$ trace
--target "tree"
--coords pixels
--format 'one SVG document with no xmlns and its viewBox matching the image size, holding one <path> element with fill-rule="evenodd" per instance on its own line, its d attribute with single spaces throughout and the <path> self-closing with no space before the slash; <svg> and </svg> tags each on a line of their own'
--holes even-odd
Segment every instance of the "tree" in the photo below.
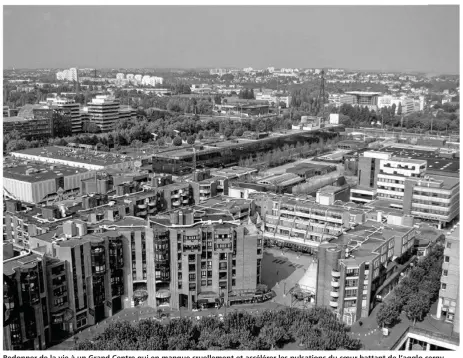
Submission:
<svg viewBox="0 0 463 358">
<path fill-rule="evenodd" d="M 410 320 L 413 320 L 415 326 L 416 320 L 422 320 L 426 313 L 428 313 L 430 308 L 430 300 L 428 295 L 421 293 L 413 293 L 409 298 L 407 304 L 403 308 L 405 313 Z"/>
<path fill-rule="evenodd" d="M 396 299 L 392 299 L 392 300 L 382 303 L 378 311 L 376 316 L 377 322 L 380 327 L 389 326 L 395 324 L 398 320 L 401 313 L 402 307 L 400 301 Z"/>
<path fill-rule="evenodd" d="M 397 109 L 397 115 L 400 115 L 398 116 L 402 115 L 402 104 L 400 101 Z"/>
<path fill-rule="evenodd" d="M 187 144 L 192 145 L 195 143 L 195 138 L 192 136 L 188 136 L 187 140 Z"/>
<path fill-rule="evenodd" d="M 234 136 L 239 137 L 243 136 L 244 132 L 243 128 L 241 127 L 239 127 L 235 129 L 233 133 Z"/>
<path fill-rule="evenodd" d="M 180 146 L 182 145 L 182 141 L 181 137 L 178 136 L 174 138 L 173 142 L 172 142 L 174 146 Z"/>
</svg>

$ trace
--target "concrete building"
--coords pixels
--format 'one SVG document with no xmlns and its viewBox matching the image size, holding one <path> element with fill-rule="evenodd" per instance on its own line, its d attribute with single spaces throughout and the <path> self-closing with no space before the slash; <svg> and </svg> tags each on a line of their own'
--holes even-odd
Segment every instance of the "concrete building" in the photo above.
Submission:
<svg viewBox="0 0 463 358">
<path fill-rule="evenodd" d="M 122 73 L 117 73 L 116 75 L 116 79 L 119 80 L 123 80 L 125 77 L 126 76 Z"/>
<path fill-rule="evenodd" d="M 441 287 L 439 293 L 438 304 L 436 316 L 439 319 L 443 319 L 447 322 L 453 324 L 454 330 L 458 334 L 460 330 L 459 309 L 459 283 L 460 279 L 459 258 L 459 245 L 460 239 L 458 235 L 459 231 L 458 227 L 457 234 L 451 233 L 447 234 L 444 245 L 444 261 L 442 265 L 442 272 Z"/>
<path fill-rule="evenodd" d="M 4 162 L 3 173 L 3 183 L 4 193 L 11 198 L 29 203 L 37 204 L 50 202 L 61 197 L 76 196 L 80 191 L 80 187 L 81 181 L 94 175 L 93 173 L 84 168 L 76 168 L 71 166 L 48 164 L 41 162 L 26 161 L 12 158 L 6 158 Z"/>
<path fill-rule="evenodd" d="M 335 239 L 321 243 L 318 250 L 317 284 L 315 293 L 316 305 L 330 307 L 337 316 L 347 325 L 351 325 L 363 317 L 368 317 L 372 310 L 395 286 L 404 272 L 409 269 L 411 264 L 416 258 L 413 253 L 416 231 L 411 227 L 388 225 L 371 221 L 351 228 Z"/>
<path fill-rule="evenodd" d="M 155 243 L 155 250 L 160 252 L 155 256 L 162 255 L 165 246 L 169 248 L 170 254 L 170 262 L 160 261 L 155 264 L 161 276 L 169 268 L 170 273 L 169 279 L 165 276 L 152 285 L 148 285 L 148 303 L 154 307 L 167 305 L 177 309 L 183 307 L 190 309 L 198 305 L 207 306 L 218 304 L 229 304 L 244 299 L 248 296 L 255 297 L 257 287 L 261 279 L 261 266 L 263 250 L 262 236 L 254 225 L 245 225 L 235 221 L 225 215 L 206 215 L 197 223 L 193 212 L 187 211 L 172 212 L 168 218 L 152 218 L 148 234 L 150 241 Z"/>
<path fill-rule="evenodd" d="M 349 95 L 353 96 L 353 101 L 354 101 L 353 105 L 357 105 L 363 107 L 369 107 L 367 108 L 376 110 L 378 106 L 378 97 L 382 94 L 379 92 L 370 92 L 356 91 L 353 91 L 349 92 L 345 92 L 346 95 Z M 342 104 L 342 99 L 340 99 L 340 100 Z"/>
<path fill-rule="evenodd" d="M 56 76 L 57 80 L 62 81 L 74 81 L 78 82 L 79 80 L 78 69 L 74 68 L 70 68 L 62 71 L 57 72 Z"/>
<path fill-rule="evenodd" d="M 45 103 L 51 108 L 54 109 L 68 110 L 71 113 L 72 131 L 73 134 L 82 132 L 82 121 L 80 113 L 80 104 L 76 102 L 72 99 L 57 97 L 50 97 L 52 98 L 47 98 Z"/>
<path fill-rule="evenodd" d="M 119 100 L 117 100 L 113 97 L 104 95 L 99 95 L 92 99 L 92 102 L 88 103 L 88 112 L 90 116 L 90 121 L 96 124 L 100 128 L 102 132 L 107 132 L 112 130 L 114 124 L 119 118 Z"/>
<path fill-rule="evenodd" d="M 433 175 L 433 176 L 426 175 L 421 178 L 406 178 L 404 184 L 403 210 L 405 214 L 414 216 L 423 220 L 436 222 L 439 228 L 446 226 L 458 219 L 460 202 L 459 191 L 460 182 L 459 178 Z"/>
<path fill-rule="evenodd" d="M 33 161 L 47 163 L 51 165 L 55 164 L 81 168 L 89 170 L 102 170 L 111 168 L 122 169 L 127 168 L 133 164 L 133 158 L 123 155 L 115 154 L 93 150 L 93 146 L 89 146 L 85 145 L 79 146 L 72 143 L 66 147 L 54 146 L 27 149 L 20 151 L 10 153 L 12 157 L 29 161 Z"/>
<path fill-rule="evenodd" d="M 16 252 L 14 256 L 3 261 L 4 293 L 4 311 L 3 346 L 4 350 L 43 350 L 47 348 L 52 338 L 52 334 L 58 334 L 53 323 L 49 308 L 52 303 L 53 307 L 66 305 L 66 290 L 57 288 L 56 291 L 50 291 L 58 295 L 50 298 L 47 282 L 47 259 L 43 254 L 29 251 L 22 252 Z M 58 279 L 64 286 L 67 279 Z"/>
<path fill-rule="evenodd" d="M 347 210 L 343 207 L 332 205 L 323 205 L 313 201 L 305 199 L 286 196 L 266 194 L 254 194 L 250 196 L 255 202 L 256 207 L 263 219 L 262 228 L 264 239 L 270 244 L 276 244 L 289 247 L 311 253 L 316 253 L 321 243 L 325 241 L 329 241 L 339 236 L 347 229 L 356 224 L 364 222 L 365 218 L 365 212 L 354 208 Z"/>
</svg>

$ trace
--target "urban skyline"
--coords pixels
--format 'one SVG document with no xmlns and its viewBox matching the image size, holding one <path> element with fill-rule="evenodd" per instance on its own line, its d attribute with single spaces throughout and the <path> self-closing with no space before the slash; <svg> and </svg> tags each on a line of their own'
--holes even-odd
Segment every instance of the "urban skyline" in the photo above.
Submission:
<svg viewBox="0 0 463 358">
<path fill-rule="evenodd" d="M 185 6 L 152 6 L 148 7 L 134 6 L 48 6 L 32 7 L 4 6 L 4 68 L 59 68 L 63 67 L 132 68 L 167 68 L 256 67 L 342 68 L 384 71 L 416 71 L 435 74 L 457 74 L 459 63 L 459 15 L 454 6 L 269 6 L 206 6 Z M 60 43 L 61 51 L 49 56 L 56 43 Z M 166 30 L 172 26 L 172 17 L 180 28 L 175 31 Z M 86 27 L 77 26 L 82 17 L 86 18 Z M 33 31 L 21 31 L 21 27 Z M 127 51 L 121 51 L 121 44 Z M 34 56 L 26 56 L 33 51 Z M 436 26 L 427 26 L 431 22 Z"/>
</svg>

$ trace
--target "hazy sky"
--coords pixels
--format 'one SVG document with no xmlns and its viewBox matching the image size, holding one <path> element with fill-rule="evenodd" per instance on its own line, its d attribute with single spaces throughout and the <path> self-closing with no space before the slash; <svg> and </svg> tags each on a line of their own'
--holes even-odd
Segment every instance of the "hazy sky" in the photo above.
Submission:
<svg viewBox="0 0 463 358">
<path fill-rule="evenodd" d="M 260 68 L 269 66 L 282 67 L 338 67 L 354 69 L 423 71 L 437 73 L 459 73 L 459 7 L 455 6 L 269 6 L 237 7 L 215 6 L 4 6 L 4 68 L 85 67 L 150 67 L 247 67 Z"/>
</svg>

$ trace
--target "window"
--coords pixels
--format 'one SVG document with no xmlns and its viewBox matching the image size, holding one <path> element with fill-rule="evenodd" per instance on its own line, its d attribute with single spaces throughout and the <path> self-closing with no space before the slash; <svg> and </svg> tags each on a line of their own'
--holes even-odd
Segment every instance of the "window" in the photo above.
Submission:
<svg viewBox="0 0 463 358">
<path fill-rule="evenodd" d="M 201 270 L 201 277 L 204 278 L 205 278 L 207 273 L 204 269 L 202 272 Z"/>
<path fill-rule="evenodd" d="M 452 243 L 448 242 L 447 241 L 446 248 L 450 248 L 449 249 L 451 248 L 451 244 Z"/>
<path fill-rule="evenodd" d="M 448 270 L 443 270 L 443 276 L 448 276 Z"/>
<path fill-rule="evenodd" d="M 201 286 L 206 286 L 207 285 L 207 281 L 205 280 L 201 280 Z"/>
<path fill-rule="evenodd" d="M 444 261 L 448 263 L 450 260 L 449 256 L 444 256 Z"/>
<path fill-rule="evenodd" d="M 194 274 L 189 274 L 189 281 L 194 281 L 196 279 L 196 275 Z"/>
<path fill-rule="evenodd" d="M 444 290 L 446 290 L 446 283 L 442 283 L 441 285 L 441 289 Z"/>
</svg>

